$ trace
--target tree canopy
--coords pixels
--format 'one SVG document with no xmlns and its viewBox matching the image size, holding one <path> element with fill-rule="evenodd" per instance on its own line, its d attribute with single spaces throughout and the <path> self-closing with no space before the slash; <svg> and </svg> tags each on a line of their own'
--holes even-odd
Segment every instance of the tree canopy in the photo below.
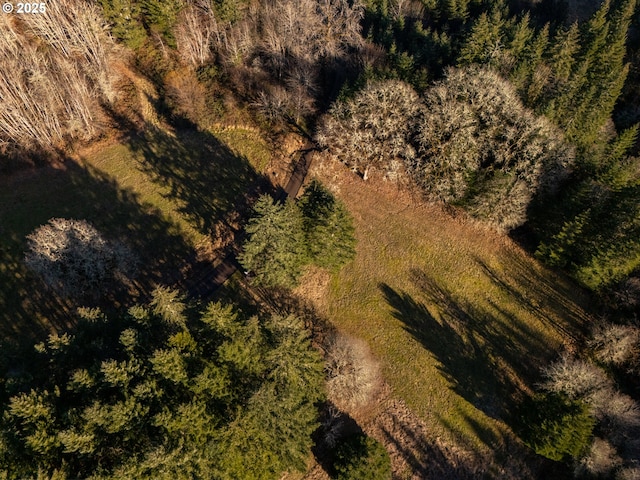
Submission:
<svg viewBox="0 0 640 480">
<path fill-rule="evenodd" d="M 3 415 L 0 446 L 0 472 L 13 479 L 44 475 L 59 478 L 277 478 L 285 470 L 304 469 L 311 444 L 311 434 L 317 426 L 317 402 L 323 398 L 323 370 L 320 355 L 311 347 L 305 326 L 296 317 L 245 318 L 229 306 L 212 302 L 201 314 L 194 314 L 174 291 L 162 288 L 155 292 L 151 304 L 132 307 L 126 315 L 110 319 L 97 309 L 82 310 L 76 330 L 50 336 L 47 341 L 36 345 L 32 357 L 18 368 L 3 363 L 2 390 Z"/>
</svg>

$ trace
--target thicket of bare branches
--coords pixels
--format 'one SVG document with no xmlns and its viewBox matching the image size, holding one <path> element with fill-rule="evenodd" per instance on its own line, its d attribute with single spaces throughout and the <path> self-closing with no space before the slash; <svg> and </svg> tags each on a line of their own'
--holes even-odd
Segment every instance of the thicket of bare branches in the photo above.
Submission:
<svg viewBox="0 0 640 480">
<path fill-rule="evenodd" d="M 209 113 L 207 108 L 206 99 L 207 92 L 205 86 L 199 82 L 194 72 L 189 69 L 180 69 L 169 73 L 164 79 L 165 95 L 167 103 L 175 114 L 186 119 L 195 124 L 206 127 L 207 119 Z"/>
<path fill-rule="evenodd" d="M 398 170 L 403 167 L 429 198 L 464 206 L 475 217 L 483 219 L 501 230 L 509 230 L 525 222 L 528 204 L 539 189 L 553 190 L 566 176 L 574 157 L 573 148 L 565 142 L 561 132 L 543 117 L 538 117 L 524 107 L 512 85 L 493 71 L 476 67 L 462 69 L 449 68 L 445 79 L 427 90 L 423 100 L 407 84 L 392 80 L 372 83 L 348 101 L 336 104 L 320 124 L 316 136 L 318 143 L 327 147 L 332 155 L 366 177 L 370 167 L 381 168 L 388 174 L 397 176 Z"/>
<path fill-rule="evenodd" d="M 545 380 L 542 385 L 545 390 L 558 393 L 563 393 L 572 399 L 587 399 L 592 398 L 598 391 L 612 388 L 612 383 L 603 370 L 596 366 L 586 361 L 575 358 L 565 353 L 560 359 L 547 367 L 544 372 Z"/>
<path fill-rule="evenodd" d="M 363 406 L 372 400 L 373 396 L 379 387 L 381 379 L 378 365 L 371 353 L 366 343 L 362 340 L 339 333 L 336 333 L 328 343 L 325 361 L 325 368 L 327 376 L 327 388 L 329 400 L 339 408 L 346 411 Z"/>
<path fill-rule="evenodd" d="M 501 229 L 508 230 L 521 224 L 526 220 L 526 209 L 533 195 L 539 188 L 561 180 L 564 170 L 573 161 L 573 151 L 563 139 L 562 133 L 543 117 L 538 117 L 524 107 L 512 85 L 493 71 L 476 67 L 462 69 L 449 69 L 444 80 L 436 84 L 426 92 L 424 115 L 418 129 L 417 143 L 421 158 L 413 166 L 413 175 L 429 196 L 448 202 L 463 204 L 474 216 L 485 219 Z"/>
<path fill-rule="evenodd" d="M 377 168 L 387 173 L 397 170 L 402 163 L 412 164 L 415 160 L 415 151 L 410 141 L 421 109 L 421 100 L 411 86 L 395 79 L 370 83 L 352 99 L 344 103 L 337 103 L 318 127 L 316 139 L 319 144 L 326 147 L 333 156 L 361 174 L 366 179 L 370 168 Z"/>
<path fill-rule="evenodd" d="M 360 20 L 364 13 L 364 6 L 357 0 L 351 6 L 348 0 L 273 0 L 264 3 L 260 12 L 259 29 L 259 47 L 276 72 L 281 73 L 287 57 L 314 62 L 326 58 L 339 57 L 348 53 L 349 49 L 362 43 Z"/>
<path fill-rule="evenodd" d="M 628 325 L 620 325 L 608 323 L 601 323 L 596 326 L 588 345 L 592 348 L 597 359 L 605 364 L 620 366 L 636 361 L 640 352 L 640 329 L 636 327 Z"/>
<path fill-rule="evenodd" d="M 27 149 L 48 149 L 59 146 L 67 139 L 89 139 L 99 131 L 100 103 L 113 101 L 116 95 L 112 87 L 113 73 L 109 67 L 109 56 L 113 48 L 113 43 L 95 6 L 80 0 L 61 0 L 47 4 L 46 14 L 31 15 L 24 22 L 16 15 L 0 15 L 0 61 L 6 74 L 0 77 L 0 145 L 6 148 Z"/>
<path fill-rule="evenodd" d="M 617 453 L 616 449 L 606 440 L 596 437 L 593 441 L 588 452 L 578 463 L 575 470 L 575 477 L 608 478 L 612 472 L 622 464 L 622 460 Z"/>
<path fill-rule="evenodd" d="M 201 0 L 194 0 L 191 2 L 186 2 L 184 7 L 180 13 L 178 19 L 175 29 L 175 34 L 177 49 L 182 60 L 187 64 L 194 67 L 198 67 L 206 63 L 211 59 L 213 42 L 215 38 L 219 38 L 220 34 L 220 28 L 214 14 L 209 1 Z"/>
<path fill-rule="evenodd" d="M 25 264 L 43 280 L 49 287 L 66 296 L 77 297 L 98 292 L 106 282 L 123 279 L 134 273 L 136 260 L 131 251 L 123 244 L 105 239 L 95 227 L 85 220 L 53 218 L 46 224 L 39 227 L 27 237 L 28 249 L 25 255 Z"/>
<path fill-rule="evenodd" d="M 276 117 L 289 117 L 297 120 L 314 111 L 316 98 L 319 88 L 321 71 L 351 57 L 348 53 L 361 47 L 363 43 L 360 21 L 365 11 L 361 1 L 337 0 L 271 0 L 252 4 L 237 21 L 216 22 L 215 17 L 208 18 L 207 25 L 210 30 L 213 49 L 229 68 L 240 68 L 246 81 L 247 75 L 257 81 L 254 102 L 269 120 Z M 267 84 L 259 78 L 267 73 L 270 79 Z"/>
</svg>

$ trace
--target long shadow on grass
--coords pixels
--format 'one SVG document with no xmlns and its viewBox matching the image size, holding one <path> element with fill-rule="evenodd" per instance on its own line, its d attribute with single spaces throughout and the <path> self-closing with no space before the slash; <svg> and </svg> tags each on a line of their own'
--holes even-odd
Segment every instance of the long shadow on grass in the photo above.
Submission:
<svg viewBox="0 0 640 480">
<path fill-rule="evenodd" d="M 206 235 L 214 234 L 216 224 L 220 221 L 229 222 L 228 215 L 236 212 L 245 213 L 251 204 L 251 199 L 269 188 L 265 179 L 254 170 L 247 158 L 234 154 L 227 146 L 210 133 L 193 130 L 180 130 L 173 136 L 159 130 L 149 129 L 143 136 L 131 142 L 132 148 L 143 155 L 139 167 L 151 176 L 156 183 L 171 190 L 169 195 L 200 232 Z"/>
<path fill-rule="evenodd" d="M 493 284 L 509 295 L 510 299 L 539 319 L 549 327 L 562 333 L 566 337 L 576 341 L 586 333 L 585 327 L 589 324 L 589 318 L 584 309 L 589 307 L 589 299 L 587 294 L 577 286 L 549 271 L 537 271 L 520 255 L 505 253 L 501 269 L 493 268 L 479 258 L 474 259 Z"/>
<path fill-rule="evenodd" d="M 385 284 L 379 286 L 387 302 L 392 308 L 392 315 L 404 323 L 404 328 L 428 350 L 439 363 L 439 371 L 450 383 L 453 390 L 489 416 L 509 421 L 513 404 L 523 393 L 523 389 L 537 377 L 541 363 L 553 355 L 553 348 L 524 322 L 490 300 L 473 303 L 457 296 L 436 282 L 422 270 L 416 268 L 410 272 L 411 279 L 424 303 L 403 291 L 397 291 Z"/>
<path fill-rule="evenodd" d="M 80 304 L 86 304 L 87 299 L 72 301 L 61 299 L 43 285 L 35 275 L 27 270 L 22 260 L 27 247 L 26 236 L 36 228 L 54 217 L 85 219 L 94 224 L 108 239 L 121 240 L 133 250 L 139 259 L 139 274 L 129 285 L 106 285 L 98 298 L 91 300 L 101 306 L 116 306 L 142 299 L 156 284 L 173 284 L 180 276 L 184 258 L 192 254 L 192 249 L 185 241 L 178 227 L 167 219 L 154 207 L 141 203 L 135 194 L 119 187 L 115 180 L 95 169 L 68 160 L 64 169 L 47 168 L 33 172 L 28 178 L 3 185 L 5 190 L 0 193 L 0 333 L 3 339 L 24 339 L 40 337 L 52 328 L 64 328 L 73 317 L 69 312 Z"/>
<path fill-rule="evenodd" d="M 438 321 L 424 303 L 416 300 L 406 292 L 395 290 L 385 283 L 379 286 L 388 304 L 392 307 L 392 315 L 405 324 L 404 328 L 430 352 L 439 363 L 438 368 L 443 376 L 450 382 L 451 388 L 475 406 L 494 418 L 501 414 L 501 395 L 506 379 L 502 378 L 481 338 L 472 326 L 474 313 L 451 301 L 449 296 L 442 299 L 448 303 L 440 305 L 448 309 L 442 312 Z"/>
</svg>

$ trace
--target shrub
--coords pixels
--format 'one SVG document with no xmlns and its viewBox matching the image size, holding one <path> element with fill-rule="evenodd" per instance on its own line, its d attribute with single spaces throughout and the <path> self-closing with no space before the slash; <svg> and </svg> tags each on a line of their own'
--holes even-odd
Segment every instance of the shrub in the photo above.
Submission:
<svg viewBox="0 0 640 480">
<path fill-rule="evenodd" d="M 363 434 L 349 436 L 336 448 L 336 460 L 334 464 L 335 478 L 339 480 L 380 480 L 391 479 L 391 464 L 389 455 L 383 445 L 374 439 Z"/>
<path fill-rule="evenodd" d="M 328 398 L 341 408 L 346 409 L 366 405 L 371 399 L 380 384 L 379 368 L 367 345 L 363 340 L 340 333 L 336 333 L 329 343 L 325 361 L 325 369 L 327 376 L 327 384 Z"/>
<path fill-rule="evenodd" d="M 94 293 L 106 282 L 121 279 L 134 273 L 135 258 L 131 251 L 123 244 L 105 239 L 100 232 L 87 221 L 73 219 L 53 218 L 46 224 L 39 227 L 27 237 L 28 249 L 25 255 L 25 264 L 33 271 L 40 276 L 47 285 L 65 296 L 78 296 Z"/>
</svg>

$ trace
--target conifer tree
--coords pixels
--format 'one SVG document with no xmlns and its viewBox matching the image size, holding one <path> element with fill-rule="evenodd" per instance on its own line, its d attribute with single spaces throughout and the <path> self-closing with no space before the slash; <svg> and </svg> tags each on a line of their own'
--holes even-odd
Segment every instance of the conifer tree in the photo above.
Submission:
<svg viewBox="0 0 640 480">
<path fill-rule="evenodd" d="M 97 310 L 84 311 L 73 335 L 56 335 L 36 346 L 35 355 L 17 372 L 9 372 L 8 364 L 2 363 L 4 394 L 0 400 L 4 413 L 0 421 L 0 476 L 11 478 L 59 477 L 64 478 L 233 478 L 278 479 L 285 470 L 304 469 L 317 423 L 317 403 L 323 399 L 323 365 L 319 354 L 311 346 L 305 325 L 296 318 L 244 318 L 227 306 L 211 303 L 199 317 L 166 289 L 155 293 L 151 306 L 134 306 L 125 317 L 108 319 Z"/>
<path fill-rule="evenodd" d="M 355 244 L 354 229 L 351 218 L 344 204 L 334 197 L 332 193 L 328 190 L 318 181 L 314 179 L 306 188 L 298 203 L 302 213 L 306 243 L 311 261 L 318 266 L 333 270 L 337 269 L 350 260 L 355 256 Z"/>
<path fill-rule="evenodd" d="M 284 205 L 276 204 L 271 197 L 264 195 L 256 203 L 253 210 L 254 214 L 245 227 L 248 237 L 244 244 L 242 253 L 237 257 L 244 269 L 253 273 L 256 283 L 265 286 L 278 286 L 291 287 L 296 285 L 306 258 L 302 218 L 299 210 L 295 204 L 291 202 Z"/>
<path fill-rule="evenodd" d="M 573 23 L 569 29 L 559 28 L 554 36 L 552 44 L 550 63 L 552 67 L 552 72 L 554 83 L 552 87 L 554 92 L 557 93 L 562 89 L 569 78 L 573 69 L 575 58 L 580 48 L 578 23 Z"/>
<path fill-rule="evenodd" d="M 500 7 L 495 7 L 490 14 L 483 12 L 475 22 L 467 39 L 458 57 L 458 65 L 469 65 L 474 63 L 489 64 L 496 61 L 501 54 L 503 34 L 503 30 L 505 23 Z"/>
<path fill-rule="evenodd" d="M 177 23 L 178 16 L 183 6 L 181 0 L 142 0 L 142 9 L 145 25 L 153 32 L 161 35 L 168 45 L 174 48 L 176 47 L 176 42 L 173 31 Z"/>
<path fill-rule="evenodd" d="M 135 49 L 141 46 L 146 38 L 146 33 L 141 22 L 141 2 L 134 0 L 101 0 L 100 4 L 102 7 L 105 17 L 110 24 L 110 29 L 115 38 L 119 39 L 129 47 Z"/>
</svg>

